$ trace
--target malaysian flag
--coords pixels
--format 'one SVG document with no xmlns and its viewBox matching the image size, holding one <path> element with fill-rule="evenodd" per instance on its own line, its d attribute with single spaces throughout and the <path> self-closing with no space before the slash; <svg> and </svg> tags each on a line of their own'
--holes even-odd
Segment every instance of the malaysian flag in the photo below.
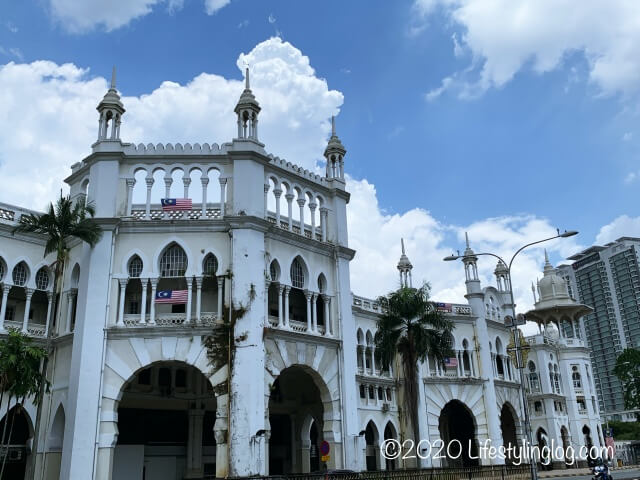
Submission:
<svg viewBox="0 0 640 480">
<path fill-rule="evenodd" d="M 162 304 L 187 304 L 188 290 L 163 290 L 156 292 L 155 303 Z"/>
<path fill-rule="evenodd" d="M 452 312 L 452 305 L 449 303 L 445 303 L 437 302 L 436 301 L 435 306 L 438 311 L 447 312 Z"/>
<path fill-rule="evenodd" d="M 162 206 L 162 210 L 165 211 L 188 210 L 192 210 L 192 200 L 188 198 L 167 198 L 165 199 L 161 199 Z"/>
<path fill-rule="evenodd" d="M 453 357 L 448 357 L 444 359 L 445 366 L 448 367 L 457 367 L 458 365 L 458 363 L 457 358 Z"/>
</svg>

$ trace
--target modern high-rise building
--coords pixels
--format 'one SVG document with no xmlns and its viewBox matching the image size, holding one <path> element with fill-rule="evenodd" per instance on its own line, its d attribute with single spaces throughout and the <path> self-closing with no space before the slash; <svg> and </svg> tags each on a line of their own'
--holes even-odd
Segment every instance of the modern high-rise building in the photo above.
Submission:
<svg viewBox="0 0 640 480">
<path fill-rule="evenodd" d="M 630 237 L 622 237 L 603 246 L 593 246 L 570 257 L 575 262 L 570 265 L 560 265 L 558 269 L 569 285 L 570 295 L 580 302 L 593 308 L 594 312 L 585 316 L 581 326 L 588 341 L 591 351 L 591 357 L 602 415 L 607 418 L 633 422 L 636 418 L 634 413 L 624 408 L 622 383 L 612 373 L 617 357 L 625 348 L 640 347 L 640 269 L 639 262 L 640 238 Z"/>
</svg>

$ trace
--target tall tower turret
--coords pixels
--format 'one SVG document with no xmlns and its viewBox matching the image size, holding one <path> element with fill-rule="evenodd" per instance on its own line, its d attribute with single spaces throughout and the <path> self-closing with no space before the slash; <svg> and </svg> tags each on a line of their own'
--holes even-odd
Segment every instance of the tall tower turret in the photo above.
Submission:
<svg viewBox="0 0 640 480">
<path fill-rule="evenodd" d="M 245 88 L 240 97 L 234 111 L 237 115 L 237 124 L 238 130 L 237 135 L 237 139 L 244 140 L 250 140 L 259 143 L 258 136 L 258 115 L 261 110 L 258 102 L 250 89 L 250 83 L 249 68 L 246 68 L 245 79 Z"/>
<path fill-rule="evenodd" d="M 120 141 L 120 133 L 121 117 L 126 112 L 116 88 L 116 69 L 114 65 L 112 72 L 111 82 L 110 87 L 102 100 L 97 107 L 99 114 L 99 125 L 98 142 L 103 141 Z"/>
<path fill-rule="evenodd" d="M 496 266 L 494 273 L 496 277 L 497 288 L 501 292 L 509 292 L 511 288 L 508 269 L 505 263 L 501 260 L 499 260 Z"/>
<path fill-rule="evenodd" d="M 478 275 L 477 261 L 478 259 L 470 247 L 468 233 L 465 232 L 466 247 L 462 259 L 465 270 L 465 281 L 468 294 L 480 292 L 481 287 Z"/>
<path fill-rule="evenodd" d="M 326 160 L 326 177 L 331 179 L 335 178 L 344 181 L 344 155 L 346 154 L 346 150 L 336 133 L 335 122 L 335 118 L 333 115 L 331 120 L 332 124 L 332 133 L 324 153 Z"/>
<path fill-rule="evenodd" d="M 405 252 L 405 248 L 403 239 L 401 237 L 401 256 L 397 266 L 400 274 L 400 281 L 401 287 L 406 288 L 412 288 L 412 279 L 411 272 L 413 267 Z"/>
</svg>

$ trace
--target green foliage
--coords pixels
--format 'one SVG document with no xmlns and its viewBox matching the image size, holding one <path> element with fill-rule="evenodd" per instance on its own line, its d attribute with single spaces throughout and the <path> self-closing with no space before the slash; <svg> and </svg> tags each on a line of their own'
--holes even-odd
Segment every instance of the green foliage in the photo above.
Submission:
<svg viewBox="0 0 640 480">
<path fill-rule="evenodd" d="M 619 355 L 616 361 L 616 365 L 612 372 L 620 379 L 623 386 L 625 408 L 630 409 L 640 409 L 640 350 L 632 348 L 627 348 Z"/>
<path fill-rule="evenodd" d="M 385 366 L 389 366 L 398 355 L 401 361 L 404 375 L 405 398 L 407 411 L 412 423 L 414 436 L 418 437 L 418 361 L 424 361 L 430 353 L 439 361 L 451 355 L 450 334 L 454 324 L 442 315 L 429 299 L 430 289 L 429 284 L 424 284 L 420 289 L 403 287 L 378 299 L 383 311 L 377 322 L 377 331 L 374 339 L 377 359 Z"/>
<path fill-rule="evenodd" d="M 633 422 L 609 421 L 609 427 L 613 429 L 614 436 L 615 440 L 640 440 L 640 422 Z M 605 431 L 606 429 L 606 425 L 602 425 L 602 430 Z"/>
<path fill-rule="evenodd" d="M 40 370 L 41 363 L 47 356 L 46 349 L 33 345 L 33 341 L 30 337 L 15 329 L 10 329 L 7 337 L 0 341 L 0 392 L 4 395 L 18 399 L 22 402 L 28 398 L 33 398 L 34 403 L 38 403 L 40 389 L 43 384 L 47 389 L 49 384 Z"/>
</svg>

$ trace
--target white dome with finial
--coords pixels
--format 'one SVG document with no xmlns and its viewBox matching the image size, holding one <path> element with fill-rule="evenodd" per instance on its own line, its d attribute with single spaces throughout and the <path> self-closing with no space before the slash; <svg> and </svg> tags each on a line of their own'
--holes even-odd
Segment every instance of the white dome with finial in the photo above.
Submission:
<svg viewBox="0 0 640 480">
<path fill-rule="evenodd" d="M 545 255 L 544 276 L 538 283 L 540 301 L 569 299 L 568 287 L 565 280 L 557 274 L 555 268 L 550 264 L 547 251 L 545 249 Z"/>
</svg>

